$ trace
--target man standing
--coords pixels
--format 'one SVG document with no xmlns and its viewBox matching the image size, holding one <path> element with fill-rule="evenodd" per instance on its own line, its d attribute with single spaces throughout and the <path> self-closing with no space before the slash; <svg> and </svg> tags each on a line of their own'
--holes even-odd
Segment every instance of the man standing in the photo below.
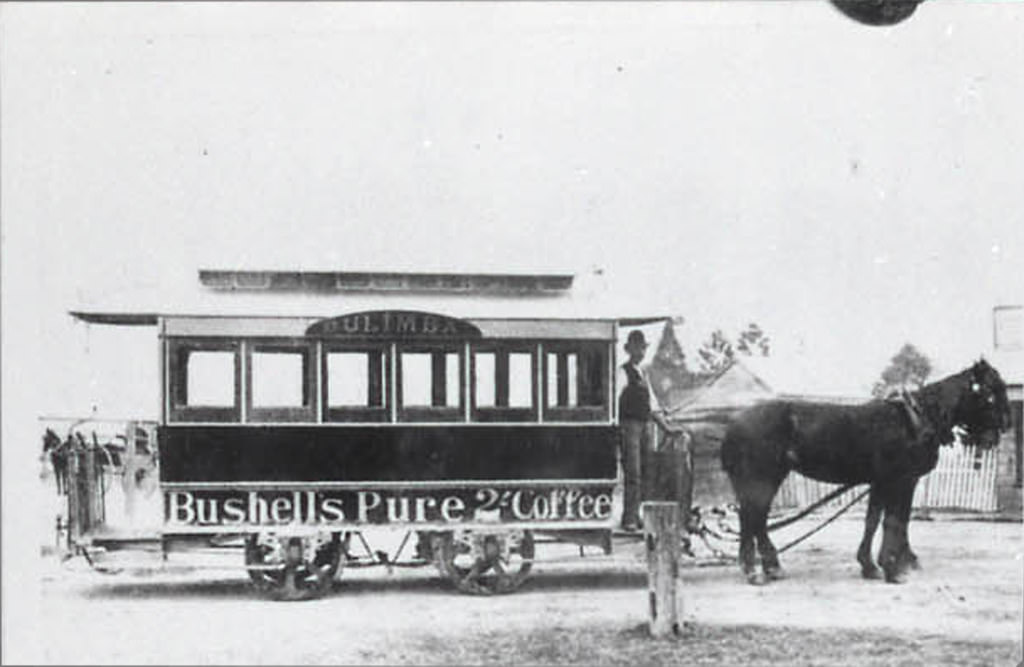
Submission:
<svg viewBox="0 0 1024 667">
<path fill-rule="evenodd" d="M 618 376 L 618 386 L 623 387 L 619 396 L 618 411 L 621 433 L 621 453 L 624 476 L 624 502 L 621 528 L 630 532 L 640 528 L 639 506 L 643 496 L 651 491 L 653 476 L 651 462 L 656 441 L 653 421 L 672 434 L 684 433 L 683 429 L 671 425 L 667 422 L 645 373 L 639 366 L 643 359 L 648 346 L 642 331 L 634 330 L 629 333 L 624 347 L 629 359 L 621 366 Z"/>
</svg>

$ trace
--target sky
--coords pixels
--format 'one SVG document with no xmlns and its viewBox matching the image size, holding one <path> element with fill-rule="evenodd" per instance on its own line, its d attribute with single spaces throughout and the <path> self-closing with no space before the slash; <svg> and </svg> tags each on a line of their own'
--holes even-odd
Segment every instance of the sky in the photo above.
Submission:
<svg viewBox="0 0 1024 667">
<path fill-rule="evenodd" d="M 105 415 L 153 411 L 152 389 L 137 374 L 156 368 L 152 330 L 123 332 L 71 323 L 68 309 L 193 311 L 201 300 L 198 268 L 547 272 L 576 273 L 578 286 L 599 285 L 605 314 L 673 313 L 687 319 L 679 334 L 690 353 L 716 327 L 732 333 L 754 320 L 772 337 L 776 356 L 799 360 L 845 391 L 864 393 L 904 341 L 932 357 L 937 373 L 954 372 L 991 348 L 992 307 L 1023 301 L 1024 218 L 1018 185 L 1024 158 L 1024 4 L 946 0 L 927 1 L 909 21 L 891 28 L 869 28 L 846 19 L 824 2 L 727 1 L 663 3 L 395 3 L 3 4 L 1 11 L 4 380 L 21 376 L 18 363 L 37 380 L 34 414 L 78 414 L 96 404 Z M 313 314 L 337 314 L 345 305 L 313 304 Z"/>
</svg>

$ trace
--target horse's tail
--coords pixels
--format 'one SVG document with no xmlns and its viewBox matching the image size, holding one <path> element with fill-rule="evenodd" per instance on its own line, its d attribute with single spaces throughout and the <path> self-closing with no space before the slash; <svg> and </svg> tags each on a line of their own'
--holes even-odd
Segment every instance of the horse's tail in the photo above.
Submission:
<svg viewBox="0 0 1024 667">
<path fill-rule="evenodd" d="M 731 477 L 739 472 L 743 455 L 744 442 L 749 436 L 742 427 L 742 413 L 727 424 L 720 448 L 720 459 L 723 470 Z"/>
<path fill-rule="evenodd" d="M 734 475 L 740 471 L 746 450 L 767 446 L 771 443 L 779 443 L 780 450 L 777 455 L 785 458 L 790 466 L 796 462 L 796 449 L 800 439 L 801 426 L 798 414 L 791 402 L 775 402 L 768 405 L 761 405 L 743 412 L 729 424 L 721 449 L 721 464 L 726 473 Z"/>
<path fill-rule="evenodd" d="M 738 469 L 739 463 L 739 447 L 734 434 L 727 431 L 722 443 L 720 451 L 720 457 L 722 468 L 728 475 L 733 476 Z"/>
</svg>

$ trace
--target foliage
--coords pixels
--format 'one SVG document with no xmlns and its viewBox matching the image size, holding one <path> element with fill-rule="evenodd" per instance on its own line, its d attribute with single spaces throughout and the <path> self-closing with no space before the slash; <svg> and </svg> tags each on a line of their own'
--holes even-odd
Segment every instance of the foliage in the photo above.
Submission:
<svg viewBox="0 0 1024 667">
<path fill-rule="evenodd" d="M 931 361 L 913 345 L 906 342 L 892 358 L 888 367 L 883 370 L 879 381 L 874 385 L 872 392 L 875 397 L 885 397 L 894 391 L 906 388 L 916 389 L 922 387 L 932 370 Z"/>
<path fill-rule="evenodd" d="M 757 352 L 762 356 L 769 356 L 770 352 L 770 340 L 757 323 L 750 323 L 745 330 L 740 333 L 736 345 L 737 351 L 752 356 Z"/>
<path fill-rule="evenodd" d="M 757 323 L 751 323 L 736 336 L 735 343 L 727 337 L 721 329 L 716 329 L 698 351 L 700 359 L 700 366 L 703 373 L 713 374 L 725 369 L 731 364 L 738 354 L 749 356 L 770 356 L 770 339 Z"/>
</svg>

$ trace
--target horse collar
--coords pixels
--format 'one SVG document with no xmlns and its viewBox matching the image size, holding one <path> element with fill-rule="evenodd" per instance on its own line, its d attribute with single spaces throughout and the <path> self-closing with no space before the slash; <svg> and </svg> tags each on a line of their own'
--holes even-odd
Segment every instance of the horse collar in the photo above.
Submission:
<svg viewBox="0 0 1024 667">
<path fill-rule="evenodd" d="M 920 405 L 910 392 L 904 389 L 899 392 L 898 397 L 909 421 L 914 438 L 917 439 L 921 433 L 922 419 L 923 413 Z"/>
</svg>

